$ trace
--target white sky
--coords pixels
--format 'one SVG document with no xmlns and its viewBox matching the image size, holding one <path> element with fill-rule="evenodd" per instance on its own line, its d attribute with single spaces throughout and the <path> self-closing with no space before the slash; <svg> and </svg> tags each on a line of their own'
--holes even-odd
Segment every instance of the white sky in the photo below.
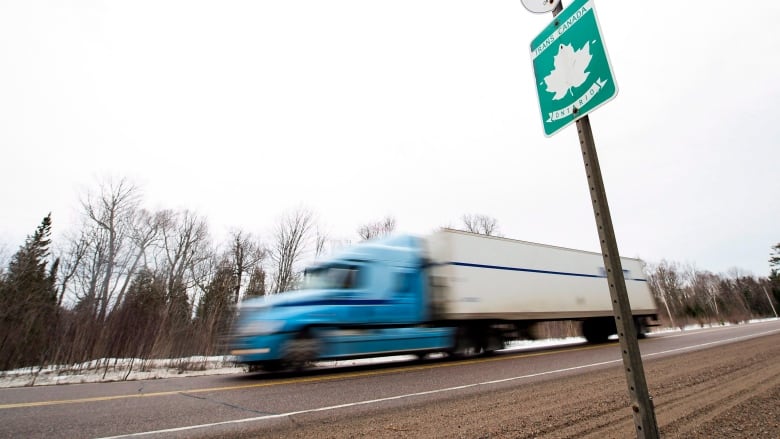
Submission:
<svg viewBox="0 0 780 439">
<path fill-rule="evenodd" d="M 389 214 L 396 217 L 399 230 L 424 234 L 441 225 L 459 225 L 463 213 L 480 213 L 496 217 L 506 237 L 598 251 L 598 239 L 575 128 L 571 126 L 549 139 L 543 136 L 528 44 L 551 20 L 551 14 L 532 15 L 517 0 L 271 1 L 0 1 L 0 245 L 13 252 L 51 210 L 59 233 L 75 224 L 79 197 L 106 176 L 126 177 L 141 186 L 150 208 L 189 208 L 207 217 L 216 236 L 235 226 L 265 237 L 281 213 L 301 205 L 313 208 L 334 238 L 355 239 L 357 226 Z M 735 267 L 767 276 L 770 247 L 780 241 L 780 147 L 780 33 L 776 31 L 780 2 L 636 2 L 601 0 L 595 3 L 619 88 L 618 97 L 590 115 L 621 254 L 656 262 L 664 258 L 720 273 Z"/>
</svg>

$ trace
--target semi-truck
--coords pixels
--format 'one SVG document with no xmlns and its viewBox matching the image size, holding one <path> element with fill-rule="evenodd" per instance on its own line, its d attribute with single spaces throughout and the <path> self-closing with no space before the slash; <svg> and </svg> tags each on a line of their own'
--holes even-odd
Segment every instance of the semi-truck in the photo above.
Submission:
<svg viewBox="0 0 780 439">
<path fill-rule="evenodd" d="M 530 337 L 535 324 L 546 321 L 572 320 L 581 322 L 583 335 L 590 343 L 601 343 L 617 332 L 602 254 L 597 253 L 443 228 L 427 236 L 400 235 L 367 241 L 347 248 L 305 269 L 298 290 L 243 300 L 231 337 L 231 352 L 238 362 L 269 371 L 304 367 L 314 361 L 348 359 L 406 354 L 424 355 L 436 352 L 457 356 L 488 354 L 503 348 L 511 341 Z M 639 259 L 620 258 L 636 330 L 640 337 L 657 318 L 657 310 Z"/>
</svg>

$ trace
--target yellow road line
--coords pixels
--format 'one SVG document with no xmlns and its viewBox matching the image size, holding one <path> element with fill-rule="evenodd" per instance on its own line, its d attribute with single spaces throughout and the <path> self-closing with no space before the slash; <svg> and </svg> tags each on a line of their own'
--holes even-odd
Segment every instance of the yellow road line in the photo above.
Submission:
<svg viewBox="0 0 780 439">
<path fill-rule="evenodd" d="M 240 390 L 290 384 L 296 384 L 340 380 L 392 374 L 392 373 L 416 371 L 470 364 L 475 364 L 555 354 L 559 353 L 589 350 L 617 344 L 611 343 L 607 345 L 600 345 L 580 347 L 561 350 L 530 353 L 525 353 L 514 355 L 474 359 L 455 362 L 413 366 L 409 367 L 397 367 L 383 370 L 359 372 L 313 377 L 303 377 L 253 384 L 196 389 L 132 394 L 59 400 L 4 404 L 0 404 L 0 410 L 22 408 L 109 401 L 123 399 L 157 397 L 185 394 Z"/>
</svg>

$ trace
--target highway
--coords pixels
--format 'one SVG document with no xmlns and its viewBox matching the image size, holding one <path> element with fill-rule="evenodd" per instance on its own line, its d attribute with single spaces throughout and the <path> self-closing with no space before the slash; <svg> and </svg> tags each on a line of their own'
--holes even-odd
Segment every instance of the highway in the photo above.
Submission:
<svg viewBox="0 0 780 439">
<path fill-rule="evenodd" d="M 551 386 L 557 380 L 582 380 L 585 387 L 595 372 L 623 377 L 618 344 L 614 342 L 603 345 L 580 345 L 527 351 L 503 351 L 493 356 L 457 361 L 439 359 L 311 371 L 296 375 L 259 373 L 242 375 L 193 377 L 142 381 L 0 389 L 0 436 L 34 438 L 168 437 L 262 437 L 266 431 L 277 437 L 305 437 L 325 425 L 336 438 L 359 419 L 376 421 L 372 427 L 391 435 L 404 431 L 414 438 L 414 431 L 394 430 L 392 419 L 405 420 L 409 406 L 421 410 L 461 401 L 475 400 L 533 387 L 535 393 L 545 393 L 540 383 Z M 688 331 L 656 334 L 639 342 L 652 394 L 665 373 L 661 368 L 665 359 L 690 356 L 703 351 L 732 357 L 750 353 L 750 341 L 768 338 L 776 345 L 780 344 L 780 320 Z M 485 431 L 498 429 L 483 410 L 480 421 Z M 624 413 L 619 410 L 613 415 L 631 420 L 627 407 Z M 479 431 L 479 424 L 469 423 L 471 431 Z"/>
</svg>

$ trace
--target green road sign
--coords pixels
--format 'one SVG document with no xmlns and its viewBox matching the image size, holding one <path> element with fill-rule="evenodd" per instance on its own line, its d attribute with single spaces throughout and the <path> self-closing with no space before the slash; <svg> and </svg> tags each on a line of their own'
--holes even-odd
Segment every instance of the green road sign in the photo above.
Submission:
<svg viewBox="0 0 780 439">
<path fill-rule="evenodd" d="M 564 10 L 531 42 L 531 52 L 545 135 L 550 136 L 614 97 L 617 93 L 617 88 L 604 44 L 601 36 L 593 0 L 575 0 Z"/>
</svg>

